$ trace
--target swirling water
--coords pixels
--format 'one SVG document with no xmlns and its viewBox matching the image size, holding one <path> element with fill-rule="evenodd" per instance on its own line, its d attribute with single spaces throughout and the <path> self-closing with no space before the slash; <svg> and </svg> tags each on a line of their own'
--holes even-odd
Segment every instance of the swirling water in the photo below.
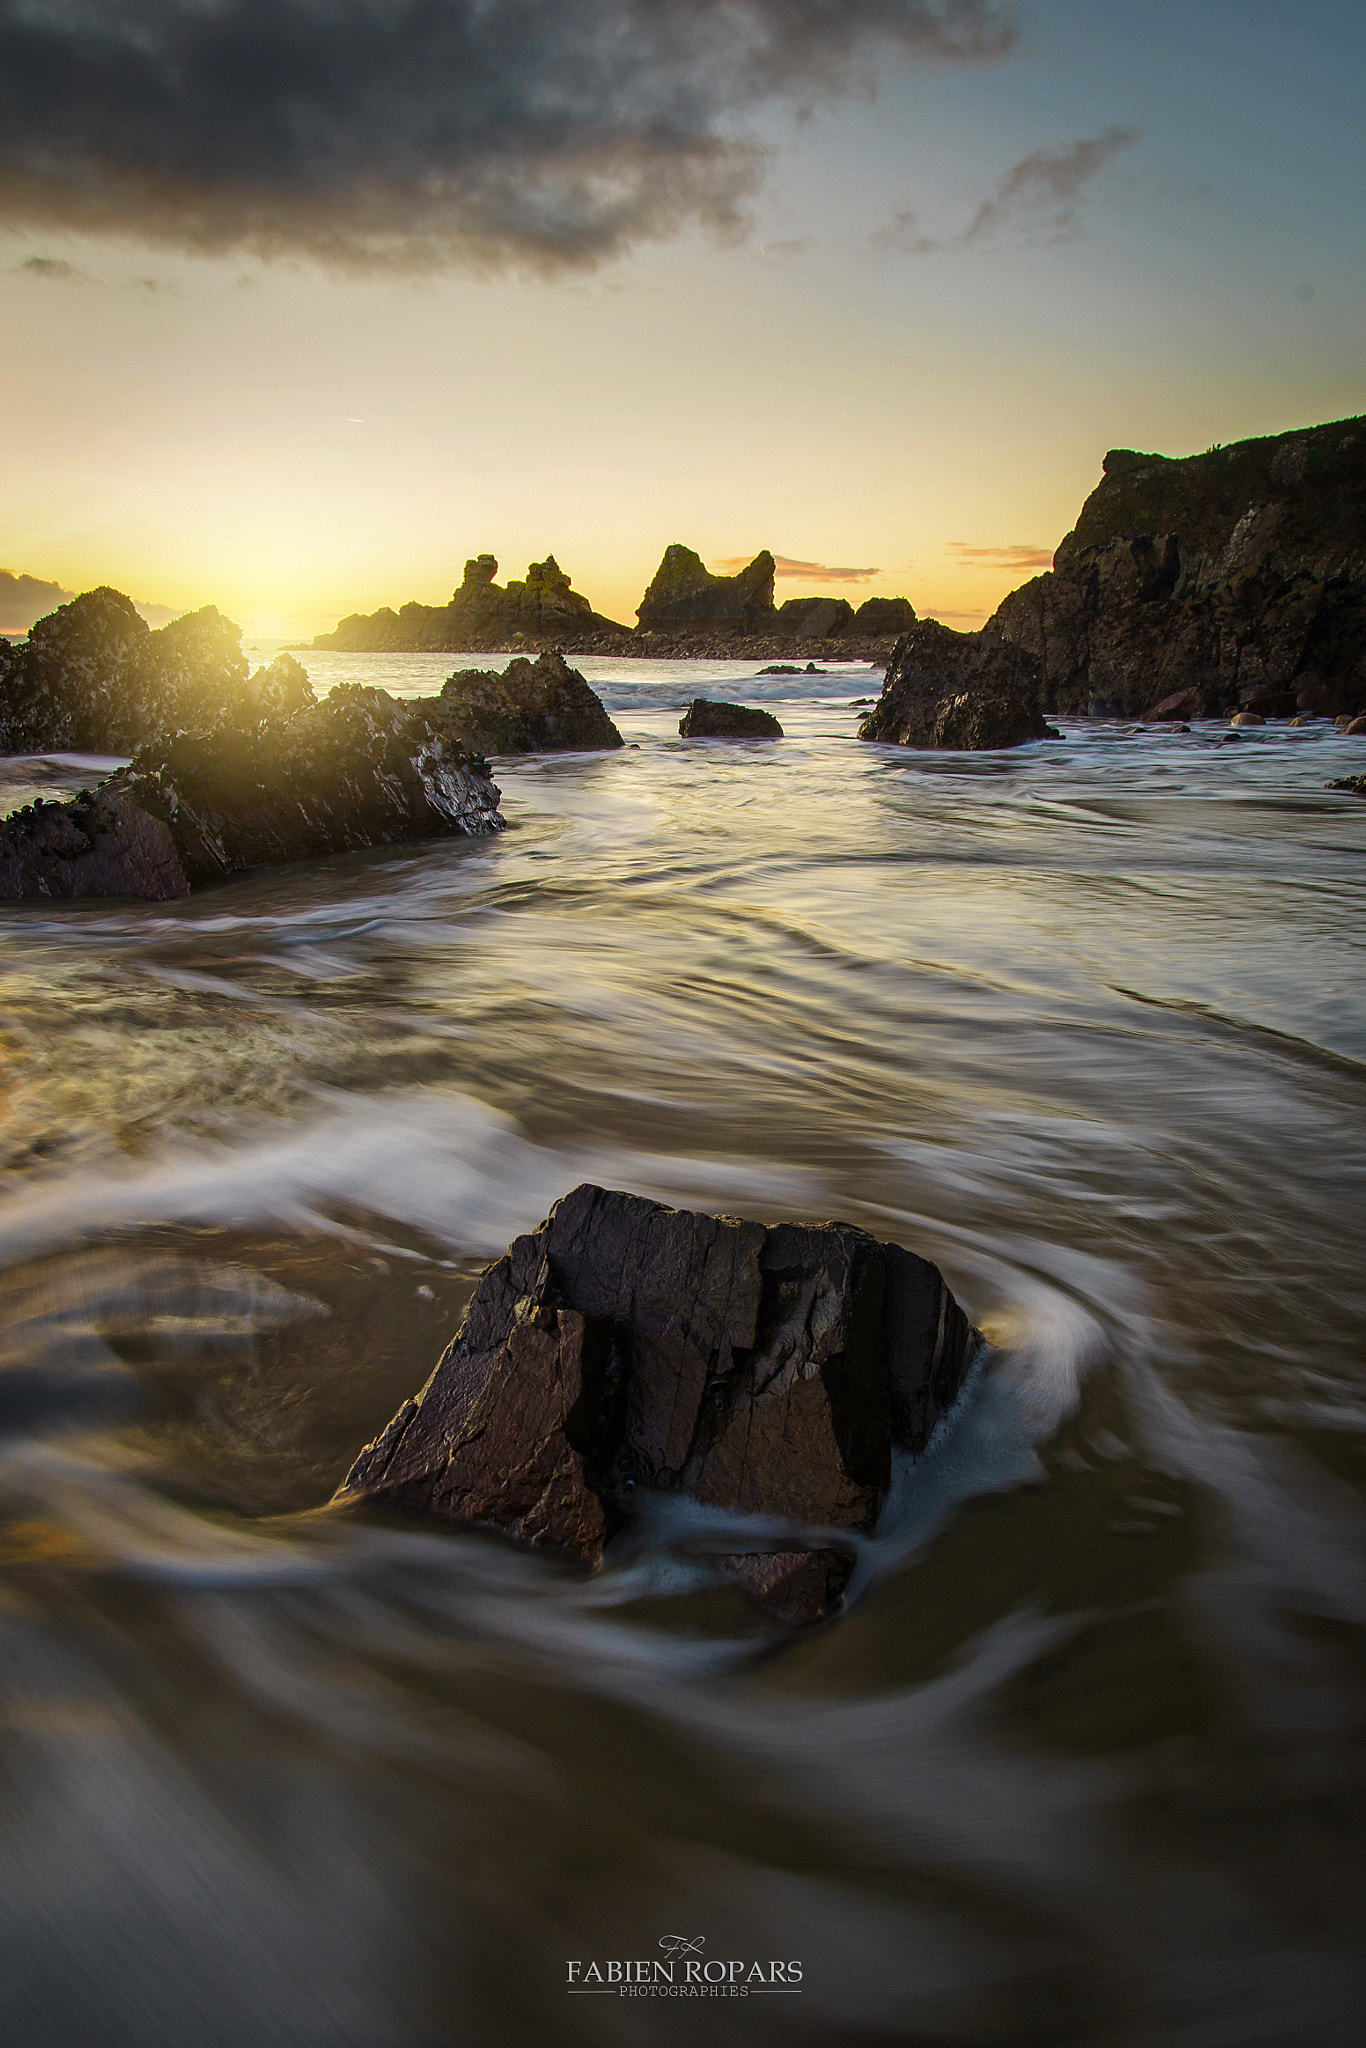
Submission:
<svg viewBox="0 0 1366 2048">
<path fill-rule="evenodd" d="M 922 757 L 852 740 L 871 671 L 757 681 L 751 665 L 586 663 L 632 748 L 498 764 L 509 832 L 256 874 L 180 905 L 5 905 L 0 1188 L 0 2034 L 14 2043 L 425 2048 L 456 2043 L 1179 2044 L 1355 2043 L 1362 1993 L 1363 1326 L 1366 1117 L 1361 921 L 1366 805 L 1322 787 L 1366 760 L 1327 728 L 1148 734 L 1100 724 L 1007 755 Z M 760 1218 L 841 1216 L 935 1256 L 992 1343 L 980 1377 L 928 1457 L 903 1472 L 846 1616 L 777 1642 L 709 1579 L 686 1515 L 660 1518 L 586 1584 L 484 1538 L 324 1509 L 353 1451 L 425 1377 L 483 1262 L 583 1177 Z M 800 1960 L 800 1990 L 693 2001 L 570 1993 L 567 1962 L 652 1957 L 679 1931 L 711 1958 Z M 680 742 L 677 710 L 697 692 L 772 703 L 789 733 L 780 745 Z M 310 657 L 313 678 L 432 690 L 450 657 Z M 9 763 L 10 800 L 91 774 L 81 762 Z"/>
</svg>

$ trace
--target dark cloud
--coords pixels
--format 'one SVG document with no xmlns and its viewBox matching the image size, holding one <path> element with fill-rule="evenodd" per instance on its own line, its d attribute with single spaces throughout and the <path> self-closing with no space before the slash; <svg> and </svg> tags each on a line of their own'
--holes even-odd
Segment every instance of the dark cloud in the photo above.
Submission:
<svg viewBox="0 0 1366 2048">
<path fill-rule="evenodd" d="M 809 580 L 857 583 L 865 582 L 883 573 L 878 567 L 864 568 L 835 566 L 778 555 L 775 559 L 775 580 Z M 721 573 L 735 573 L 749 565 L 749 556 L 727 559 L 719 565 Z"/>
<path fill-rule="evenodd" d="M 1001 567 L 1014 570 L 1051 568 L 1054 550 L 1036 545 L 1024 543 L 993 546 L 985 546 L 961 542 L 948 542 L 945 550 L 964 565 Z"/>
<path fill-rule="evenodd" d="M 46 615 L 71 598 L 73 594 L 56 583 L 0 569 L 0 632 L 26 632 L 35 620 Z"/>
<path fill-rule="evenodd" d="M 1030 153 L 1008 171 L 962 229 L 945 237 L 927 234 L 916 212 L 904 209 L 871 238 L 874 246 L 886 252 L 916 255 L 963 249 L 992 240 L 1003 229 L 1026 230 L 1057 241 L 1070 238 L 1080 231 L 1079 201 L 1088 182 L 1118 154 L 1140 140 L 1141 130 L 1113 125 L 1094 136 Z"/>
<path fill-rule="evenodd" d="M 198 251 L 308 256 L 341 266 L 409 268 L 590 265 L 645 237 L 665 235 L 690 222 L 733 231 L 759 176 L 763 153 L 743 133 L 744 118 L 775 98 L 803 104 L 869 86 L 889 53 L 960 62 L 995 60 L 1016 44 L 1010 0 L 526 0 L 0 0 L 0 223 L 134 237 Z"/>
</svg>

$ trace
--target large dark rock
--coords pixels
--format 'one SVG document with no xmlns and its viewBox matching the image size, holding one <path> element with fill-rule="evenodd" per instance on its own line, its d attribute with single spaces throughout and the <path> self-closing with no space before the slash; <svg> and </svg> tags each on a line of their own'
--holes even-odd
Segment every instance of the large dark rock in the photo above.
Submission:
<svg viewBox="0 0 1366 2048">
<path fill-rule="evenodd" d="M 1190 716 L 1277 705 L 1324 713 L 1366 706 L 1366 420 L 1354 419 L 1175 459 L 1120 450 L 1105 455 L 1103 478 L 1054 556 L 1054 569 L 1012 592 L 989 625 L 1040 661 L 1043 709 L 1154 717 L 1179 697 Z"/>
<path fill-rule="evenodd" d="M 314 647 L 352 651 L 492 651 L 519 642 L 534 644 L 622 637 L 629 629 L 595 612 L 587 598 L 571 589 L 571 581 L 552 556 L 528 567 L 525 581 L 510 580 L 504 588 L 496 584 L 497 559 L 488 553 L 466 561 L 462 582 L 447 606 L 427 606 L 411 601 L 397 612 L 386 606 L 371 615 L 349 615 L 331 632 L 315 636 Z"/>
<path fill-rule="evenodd" d="M 519 1238 L 482 1277 L 459 1330 L 424 1388 L 359 1455 L 339 1495 L 502 1531 L 590 1566 L 644 1491 L 681 1492 L 714 1506 L 836 1532 L 870 1530 L 887 1493 L 894 1449 L 922 1451 L 940 1415 L 954 1402 L 979 1340 L 934 1265 L 846 1224 L 772 1226 L 666 1208 L 636 1196 L 583 1185 L 561 1200 L 537 1231 Z M 795 1551 L 758 1540 L 755 1557 L 735 1560 L 730 1569 L 757 1599 L 786 1614 L 819 1611 L 838 1589 L 850 1561 L 837 1542 Z"/>
<path fill-rule="evenodd" d="M 123 796 L 83 793 L 72 802 L 41 801 L 0 821 L 0 899 L 130 896 L 166 901 L 189 894 L 189 882 L 168 825 Z"/>
<path fill-rule="evenodd" d="M 505 754 L 534 751 L 599 750 L 622 747 L 624 741 L 599 699 L 579 671 L 569 666 L 558 652 L 548 651 L 534 662 L 522 657 L 513 659 L 502 673 L 470 669 L 453 674 L 445 683 L 439 700 L 444 713 L 473 751 Z"/>
<path fill-rule="evenodd" d="M 880 699 L 859 727 L 860 740 L 889 742 L 921 749 L 987 749 L 1015 745 L 1054 734 L 1039 708 L 1039 668 L 1036 658 L 992 632 L 959 633 L 933 620 L 921 620 L 897 642 L 888 666 Z"/>
<path fill-rule="evenodd" d="M 777 739 L 783 737 L 783 728 L 776 717 L 761 708 L 699 698 L 694 700 L 679 723 L 679 734 L 686 738 L 710 737 L 732 739 Z"/>
<path fill-rule="evenodd" d="M 241 630 L 210 605 L 153 632 L 122 593 L 102 588 L 83 594 L 34 625 L 26 644 L 0 657 L 0 752 L 27 753 L 59 750 L 126 754 L 159 732 L 283 722 L 314 700 L 306 672 L 287 654 L 251 675 L 241 647 Z"/>
<path fill-rule="evenodd" d="M 788 600 L 777 610 L 774 622 L 776 629 L 798 639 L 836 637 L 852 628 L 855 620 L 854 608 L 845 598 L 809 597 Z"/>
<path fill-rule="evenodd" d="M 743 633 L 773 631 L 775 622 L 774 593 L 775 558 L 767 550 L 761 551 L 747 567 L 730 577 L 708 573 L 697 553 L 679 543 L 668 547 L 636 613 L 641 631 L 671 633 L 698 626 L 716 627 Z"/>
<path fill-rule="evenodd" d="M 909 600 L 903 597 L 873 597 L 865 600 L 855 614 L 852 631 L 859 635 L 900 635 L 908 632 L 915 623 L 917 615 Z"/>
<path fill-rule="evenodd" d="M 0 827 L 0 895 L 131 895 L 164 900 L 247 867 L 405 841 L 496 832 L 504 825 L 486 763 L 466 750 L 438 699 L 404 705 L 383 691 L 348 684 L 308 707 L 282 728 L 227 729 L 209 734 L 175 734 L 150 742 L 93 797 L 83 795 L 70 804 L 39 804 Z"/>
</svg>

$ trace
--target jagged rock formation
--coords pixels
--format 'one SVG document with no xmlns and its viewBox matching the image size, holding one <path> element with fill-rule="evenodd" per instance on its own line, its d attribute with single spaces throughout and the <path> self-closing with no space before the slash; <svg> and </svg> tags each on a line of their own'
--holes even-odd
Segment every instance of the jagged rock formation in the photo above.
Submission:
<svg viewBox="0 0 1366 2048">
<path fill-rule="evenodd" d="M 0 896 L 130 895 L 162 900 L 252 866 L 416 839 L 492 833 L 504 826 L 486 763 L 466 751 L 438 699 L 402 704 L 382 690 L 348 684 L 275 729 L 259 726 L 162 737 L 139 749 L 127 768 L 69 804 L 41 803 L 0 823 Z"/>
<path fill-rule="evenodd" d="M 396 612 L 387 606 L 371 615 L 350 614 L 333 632 L 315 636 L 314 647 L 349 651 L 499 651 L 516 644 L 575 643 L 625 636 L 629 629 L 595 612 L 586 597 L 572 590 L 570 580 L 552 557 L 529 565 L 525 581 L 510 580 L 504 588 L 494 581 L 499 564 L 492 554 L 484 554 L 466 561 L 462 583 L 446 607 L 429 607 L 411 601 Z"/>
<path fill-rule="evenodd" d="M 890 742 L 915 748 L 981 750 L 1015 745 L 1056 734 L 1039 711 L 1040 675 L 1036 657 L 989 631 L 959 633 L 933 620 L 921 620 L 897 642 L 889 663 L 880 698 L 858 729 L 860 740 Z"/>
<path fill-rule="evenodd" d="M 151 630 L 125 595 L 104 586 L 79 596 L 33 626 L 26 645 L 0 644 L 0 753 L 67 751 L 127 754 L 160 731 L 281 723 L 314 700 L 306 672 L 287 654 L 251 675 L 241 647 L 241 629 L 209 605 L 158 630 Z"/>
<path fill-rule="evenodd" d="M 560 654 L 551 650 L 534 662 L 522 657 L 513 660 L 501 674 L 473 669 L 456 672 L 446 681 L 439 700 L 444 714 L 461 734 L 467 746 L 480 753 L 607 749 L 622 747 L 624 741 L 601 702 L 579 671 L 569 666 Z"/>
<path fill-rule="evenodd" d="M 189 884 L 168 826 L 126 798 L 101 791 L 66 802 L 43 801 L 0 821 L 0 899 L 128 896 L 170 901 L 189 894 Z"/>
<path fill-rule="evenodd" d="M 775 716 L 760 708 L 719 701 L 696 698 L 678 725 L 680 736 L 688 738 L 763 739 L 770 740 L 784 737 L 783 728 Z"/>
<path fill-rule="evenodd" d="M 1353 419 L 1175 459 L 1118 449 L 1105 455 L 1103 478 L 1055 554 L 1053 569 L 1009 595 L 988 624 L 1039 660 L 1043 709 L 1125 715 L 1212 716 L 1242 705 L 1272 716 L 1343 711 L 1366 706 L 1366 419 Z"/>
<path fill-rule="evenodd" d="M 761 551 L 747 567 L 731 577 L 710 574 L 694 551 L 677 543 L 668 547 L 636 613 L 641 633 L 672 633 L 701 626 L 741 633 L 772 631 L 775 625 L 775 610 L 773 596 L 775 561 L 767 550 Z"/>
<path fill-rule="evenodd" d="M 537 1231 L 519 1238 L 482 1277 L 459 1329 L 424 1388 L 359 1455 L 337 1499 L 371 1501 L 503 1532 L 591 1567 L 642 1491 L 684 1492 L 710 1505 L 837 1531 L 870 1529 L 887 1494 L 894 1448 L 918 1451 L 958 1393 L 979 1340 L 933 1264 L 845 1224 L 773 1226 L 670 1209 L 641 1198 L 584 1184 L 561 1200 Z M 773 1540 L 738 1558 L 731 1538 L 728 1563 L 753 1596 L 786 1618 L 820 1611 L 837 1594 L 850 1562 L 838 1545 L 788 1548 Z"/>
</svg>

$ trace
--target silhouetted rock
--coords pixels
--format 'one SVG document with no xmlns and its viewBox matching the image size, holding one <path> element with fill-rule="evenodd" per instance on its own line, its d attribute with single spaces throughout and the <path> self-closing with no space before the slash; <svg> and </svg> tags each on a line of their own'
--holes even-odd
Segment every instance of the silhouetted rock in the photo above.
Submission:
<svg viewBox="0 0 1366 2048">
<path fill-rule="evenodd" d="M 106 587 L 82 594 L 33 626 L 27 643 L 0 659 L 0 751 L 16 754 L 57 750 L 125 754 L 159 732 L 283 722 L 314 699 L 305 671 L 287 654 L 249 676 L 239 628 L 209 605 L 153 632 L 124 595 Z"/>
<path fill-rule="evenodd" d="M 858 729 L 861 740 L 890 742 L 921 749 L 987 749 L 1017 745 L 1032 739 L 1056 736 L 1038 708 L 1039 671 L 1036 659 L 991 632 L 959 633 L 934 620 L 921 620 L 895 645 L 880 698 Z"/>
<path fill-rule="evenodd" d="M 625 636 L 629 629 L 595 612 L 586 598 L 571 588 L 571 581 L 552 557 L 529 565 L 524 581 L 511 580 L 502 588 L 494 581 L 499 564 L 492 554 L 484 554 L 466 561 L 462 582 L 447 606 L 425 606 L 412 601 L 396 612 L 386 606 L 372 615 L 349 615 L 331 632 L 315 636 L 314 647 L 350 651 L 495 651 L 519 641 L 532 645 Z"/>
<path fill-rule="evenodd" d="M 852 632 L 862 636 L 899 635 L 907 633 L 916 622 L 916 613 L 910 602 L 903 597 L 870 597 L 860 605 L 854 617 Z"/>
<path fill-rule="evenodd" d="M 168 901 L 189 894 L 189 884 L 169 827 L 123 796 L 84 793 L 70 802 L 41 801 L 0 821 L 0 899 L 126 896 Z"/>
<path fill-rule="evenodd" d="M 771 664 L 760 669 L 758 673 L 762 676 L 779 676 L 824 675 L 831 672 L 818 667 L 813 661 L 804 664 L 784 663 Z"/>
<path fill-rule="evenodd" d="M 296 715 L 287 725 L 159 737 L 138 750 L 127 768 L 70 804 L 38 804 L 0 827 L 0 895 L 133 895 L 162 900 L 251 866 L 418 839 L 491 833 L 503 827 L 487 764 L 465 749 L 439 700 L 402 704 L 383 691 L 348 684 Z"/>
<path fill-rule="evenodd" d="M 1216 716 L 1242 705 L 1272 716 L 1366 707 L 1366 420 L 1354 419 L 1175 459 L 1120 450 L 1105 455 L 1103 478 L 1054 556 L 1054 569 L 1011 593 L 988 624 L 1040 660 L 1043 709 L 1084 711 L 1096 703 L 1121 716 L 1158 716 L 1179 697 L 1186 715 Z"/>
<path fill-rule="evenodd" d="M 1339 790 L 1366 798 L 1366 774 L 1352 777 L 1335 779 L 1324 784 L 1327 789 Z"/>
<path fill-rule="evenodd" d="M 783 728 L 775 716 L 760 708 L 699 698 L 694 700 L 679 724 L 679 734 L 685 738 L 776 739 L 783 737 Z"/>
<path fill-rule="evenodd" d="M 481 1279 L 460 1327 L 424 1388 L 359 1455 L 339 1495 L 499 1530 L 593 1566 L 605 1539 L 646 1491 L 682 1492 L 711 1505 L 829 1531 L 871 1529 L 888 1490 L 894 1448 L 919 1451 L 959 1391 L 978 1340 L 933 1264 L 845 1224 L 773 1226 L 670 1209 L 645 1199 L 586 1185 L 563 1198 L 536 1232 L 518 1238 Z M 821 1612 L 837 1592 L 849 1563 L 838 1547 L 793 1555 L 775 1544 L 763 1561 L 734 1554 L 727 1565 L 753 1595 L 789 1619 Z"/>
<path fill-rule="evenodd" d="M 796 639 L 836 637 L 852 628 L 856 617 L 852 606 L 845 598 L 807 597 L 787 600 L 777 611 L 774 623 L 778 631 L 789 633 Z"/>
<path fill-rule="evenodd" d="M 676 543 L 666 549 L 660 565 L 636 612 L 642 632 L 671 632 L 699 626 L 720 627 L 743 633 L 774 630 L 775 620 L 773 593 L 775 562 L 768 550 L 761 551 L 745 569 L 731 576 L 716 576 L 707 571 L 697 553 Z"/>
<path fill-rule="evenodd" d="M 600 750 L 622 747 L 622 737 L 597 696 L 582 676 L 556 652 L 545 652 L 537 661 L 517 657 L 500 673 L 473 669 L 455 672 L 444 684 L 439 703 L 469 747 L 479 752 L 508 754 L 535 751 Z"/>
</svg>

